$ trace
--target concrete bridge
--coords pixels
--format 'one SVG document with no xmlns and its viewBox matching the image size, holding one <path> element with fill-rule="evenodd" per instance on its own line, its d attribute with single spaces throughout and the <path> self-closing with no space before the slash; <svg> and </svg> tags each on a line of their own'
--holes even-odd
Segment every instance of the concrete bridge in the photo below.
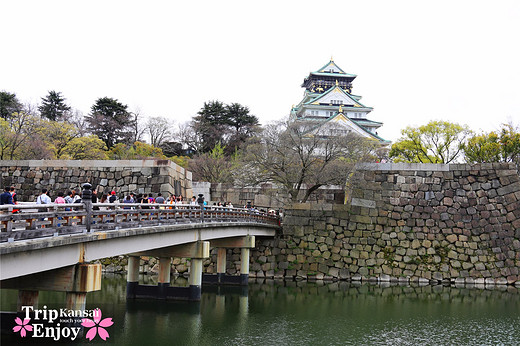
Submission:
<svg viewBox="0 0 520 346">
<path fill-rule="evenodd" d="M 255 237 L 273 237 L 279 227 L 279 221 L 275 216 L 246 209 L 162 204 L 145 205 L 135 204 L 94 204 L 87 202 L 79 204 L 65 204 L 0 206 L 0 288 L 19 289 L 18 306 L 29 305 L 37 306 L 39 290 L 67 291 L 67 308 L 80 309 L 85 307 L 86 293 L 101 289 L 101 265 L 90 263 L 99 259 L 121 255 L 129 255 L 127 295 L 128 299 L 143 298 L 200 300 L 203 277 L 202 260 L 209 257 L 210 247 L 217 248 L 217 274 L 204 276 L 205 282 L 221 284 L 229 283 L 246 285 L 249 272 L 249 250 L 255 246 Z M 170 270 L 172 257 L 182 257 L 191 258 L 191 267 L 188 287 L 170 287 Z M 150 256 L 159 258 L 159 277 L 157 286 L 140 285 L 138 281 L 140 256 Z M 241 248 L 241 275 L 236 277 L 226 275 L 226 248 Z M 14 208 L 20 209 L 17 214 L 12 212 Z"/>
</svg>

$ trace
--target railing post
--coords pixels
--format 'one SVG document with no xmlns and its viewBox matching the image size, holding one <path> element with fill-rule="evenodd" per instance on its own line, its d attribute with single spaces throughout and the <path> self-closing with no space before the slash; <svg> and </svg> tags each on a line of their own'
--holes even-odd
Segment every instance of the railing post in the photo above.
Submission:
<svg viewBox="0 0 520 346">
<path fill-rule="evenodd" d="M 90 183 L 86 183 L 81 187 L 83 187 L 82 196 L 82 201 L 85 207 L 86 214 L 85 221 L 87 232 L 91 232 L 92 214 L 92 194 L 91 190 L 92 186 Z"/>
<path fill-rule="evenodd" d="M 53 207 L 53 211 L 54 215 L 51 220 L 52 224 L 51 225 L 53 229 L 57 228 L 58 222 L 58 217 L 57 212 L 58 214 L 58 209 L 57 205 L 54 205 Z"/>
<path fill-rule="evenodd" d="M 120 210 L 120 206 L 118 204 L 114 203 L 114 215 L 113 220 L 114 226 L 117 230 L 118 228 L 117 224 L 119 223 L 118 210 Z"/>
<path fill-rule="evenodd" d="M 12 218 L 13 212 L 12 214 L 13 208 L 12 206 L 9 206 L 5 212 L 6 215 L 10 215 L 11 216 L 10 220 L 6 221 L 5 224 L 5 231 L 7 232 L 11 232 L 12 230 L 13 222 Z"/>
</svg>

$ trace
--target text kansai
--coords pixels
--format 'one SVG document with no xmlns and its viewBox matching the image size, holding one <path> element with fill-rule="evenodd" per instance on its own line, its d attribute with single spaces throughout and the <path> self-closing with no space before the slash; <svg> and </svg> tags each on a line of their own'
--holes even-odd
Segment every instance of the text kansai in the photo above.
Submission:
<svg viewBox="0 0 520 346">
<path fill-rule="evenodd" d="M 100 311 L 99 309 L 91 310 L 73 310 L 64 308 L 58 309 L 46 309 L 46 305 L 41 309 L 36 309 L 32 306 L 22 306 L 22 311 L 25 311 L 25 319 L 31 318 L 30 313 L 31 311 L 35 312 L 33 317 L 35 321 L 41 320 L 45 320 L 49 323 L 53 323 L 56 319 L 61 318 L 69 318 L 76 317 L 85 318 L 87 317 L 92 319 L 95 317 L 97 317 Z"/>
</svg>

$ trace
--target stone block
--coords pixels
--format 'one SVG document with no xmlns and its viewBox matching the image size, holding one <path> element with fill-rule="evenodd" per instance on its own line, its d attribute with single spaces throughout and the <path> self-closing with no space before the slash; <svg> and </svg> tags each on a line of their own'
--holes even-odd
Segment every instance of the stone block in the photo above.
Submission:
<svg viewBox="0 0 520 346">
<path fill-rule="evenodd" d="M 456 243 L 454 242 L 458 241 L 458 236 L 455 234 L 451 234 L 447 236 L 446 235 L 446 240 L 450 242 L 451 243 Z"/>
<path fill-rule="evenodd" d="M 340 270 L 337 268 L 331 267 L 330 269 L 329 267 L 328 275 L 334 278 L 339 278 L 340 276 Z"/>
</svg>

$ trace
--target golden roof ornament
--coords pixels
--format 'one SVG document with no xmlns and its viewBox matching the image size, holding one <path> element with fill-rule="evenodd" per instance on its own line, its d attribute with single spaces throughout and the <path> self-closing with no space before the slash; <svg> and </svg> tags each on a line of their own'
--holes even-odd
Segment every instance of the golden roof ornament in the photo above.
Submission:
<svg viewBox="0 0 520 346">
<path fill-rule="evenodd" d="M 339 108 L 339 113 L 343 113 L 342 105 L 340 105 Z"/>
</svg>

